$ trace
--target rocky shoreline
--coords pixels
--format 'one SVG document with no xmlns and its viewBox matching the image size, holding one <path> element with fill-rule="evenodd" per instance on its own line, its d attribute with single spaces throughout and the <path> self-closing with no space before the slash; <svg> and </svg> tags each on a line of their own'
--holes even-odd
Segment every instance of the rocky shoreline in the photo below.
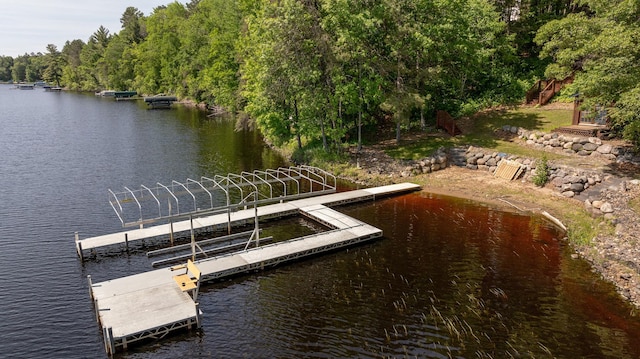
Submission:
<svg viewBox="0 0 640 359">
<path fill-rule="evenodd" d="M 521 203 L 518 207 L 540 212 L 545 211 L 543 198 L 565 206 L 584 206 L 585 214 L 601 219 L 600 225 L 615 228 L 609 231 L 603 230 L 587 244 L 573 244 L 575 258 L 582 257 L 606 280 L 614 284 L 621 296 L 636 307 L 640 309 L 640 180 L 628 177 L 629 173 L 640 173 L 637 158 L 631 158 L 628 151 L 615 151 L 616 156 L 600 156 L 609 149 L 619 148 L 614 145 L 594 140 L 569 137 L 558 140 L 559 146 L 540 145 L 535 141 L 531 144 L 531 133 L 521 134 L 523 146 L 549 147 L 548 151 L 559 150 L 574 158 L 597 157 L 599 166 L 577 166 L 573 163 L 566 164 L 550 162 L 550 176 L 547 185 L 541 188 L 532 183 L 538 161 L 473 147 L 441 149 L 429 157 L 415 161 L 398 161 L 388 156 L 384 151 L 384 144 L 364 148 L 358 153 L 351 151 L 352 165 L 359 167 L 363 176 L 358 181 L 368 183 L 411 181 L 424 184 L 424 190 L 493 203 L 500 206 L 500 192 L 510 188 L 509 201 Z M 517 180 L 511 181 L 495 178 L 493 174 L 501 160 L 518 161 L 523 167 L 523 173 Z M 611 169 L 630 165 L 631 169 L 619 172 Z M 557 137 L 547 136 L 535 134 L 545 142 Z M 621 157 L 633 159 L 621 164 Z M 587 146 L 588 151 L 583 146 L 589 142 L 597 146 Z M 583 145 L 580 150 L 576 144 Z"/>
</svg>

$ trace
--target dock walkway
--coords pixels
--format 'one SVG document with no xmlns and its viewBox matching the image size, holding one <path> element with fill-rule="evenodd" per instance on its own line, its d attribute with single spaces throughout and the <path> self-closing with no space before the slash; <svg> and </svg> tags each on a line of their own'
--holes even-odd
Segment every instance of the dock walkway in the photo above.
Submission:
<svg viewBox="0 0 640 359">
<path fill-rule="evenodd" d="M 102 329 L 106 352 L 112 354 L 119 348 L 126 349 L 129 344 L 146 339 L 157 339 L 172 331 L 183 328 L 200 327 L 202 314 L 198 304 L 188 293 L 181 290 L 173 279 L 174 272 L 168 267 L 134 275 L 96 283 L 89 282 L 97 319 Z M 382 230 L 334 210 L 326 206 L 373 199 L 377 196 L 396 194 L 417 190 L 419 186 L 408 183 L 333 194 L 261 207 L 261 216 L 275 215 L 279 213 L 298 213 L 328 226 L 329 231 L 206 259 L 195 262 L 201 273 L 201 282 L 209 281 L 278 265 L 286 262 L 368 241 L 382 236 Z M 200 218 L 199 223 L 203 226 L 218 223 L 212 218 Z M 139 230 L 134 233 L 161 233 Z"/>
<path fill-rule="evenodd" d="M 298 214 L 300 208 L 319 204 L 327 206 L 333 206 L 370 200 L 383 196 L 409 192 L 417 190 L 421 187 L 411 183 L 400 183 L 391 185 L 336 193 L 314 197 L 307 198 L 257 207 L 257 215 L 259 220 L 289 216 Z M 83 252 L 114 245 L 123 244 L 156 237 L 168 236 L 173 229 L 173 233 L 187 232 L 191 230 L 191 220 L 185 220 L 169 224 L 165 224 L 81 239 L 76 234 L 76 250 L 79 256 L 83 259 Z M 238 226 L 253 221 L 256 212 L 251 208 L 230 213 L 222 213 L 204 217 L 193 218 L 193 229 L 196 230 L 209 227 L 213 228 L 226 226 L 230 222 L 230 226 Z"/>
</svg>

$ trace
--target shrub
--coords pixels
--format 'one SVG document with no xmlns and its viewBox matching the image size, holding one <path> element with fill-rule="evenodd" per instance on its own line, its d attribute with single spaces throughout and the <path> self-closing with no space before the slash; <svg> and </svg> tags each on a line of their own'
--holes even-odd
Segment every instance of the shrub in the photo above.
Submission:
<svg viewBox="0 0 640 359">
<path fill-rule="evenodd" d="M 544 155 L 540 161 L 540 162 L 536 168 L 535 173 L 532 179 L 533 183 L 537 186 L 541 187 L 545 185 L 549 178 L 550 171 L 547 159 Z"/>
</svg>

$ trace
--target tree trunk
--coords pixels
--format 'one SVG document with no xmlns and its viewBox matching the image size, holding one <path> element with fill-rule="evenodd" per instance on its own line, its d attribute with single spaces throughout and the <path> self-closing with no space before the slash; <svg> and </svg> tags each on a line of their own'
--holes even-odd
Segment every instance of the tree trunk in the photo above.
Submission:
<svg viewBox="0 0 640 359">
<path fill-rule="evenodd" d="M 361 68 L 360 63 L 358 63 L 358 87 L 359 95 L 358 118 L 358 124 L 357 128 L 358 128 L 357 151 L 360 152 L 362 148 L 362 117 L 363 95 L 362 85 Z"/>
<path fill-rule="evenodd" d="M 296 131 L 296 136 L 298 147 L 298 149 L 302 149 L 301 136 L 300 137 L 299 122 L 299 114 L 297 104 L 297 100 L 294 100 L 294 108 L 295 120 L 294 127 Z"/>
</svg>

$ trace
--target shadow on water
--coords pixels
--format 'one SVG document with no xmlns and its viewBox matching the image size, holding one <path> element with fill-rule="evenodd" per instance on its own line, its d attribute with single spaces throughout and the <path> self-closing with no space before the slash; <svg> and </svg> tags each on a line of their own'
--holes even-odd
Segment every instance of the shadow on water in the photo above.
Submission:
<svg viewBox="0 0 640 359">
<path fill-rule="evenodd" d="M 202 331 L 185 333 L 135 349 L 122 357 L 168 357 L 181 350 L 219 357 L 482 357 L 634 358 L 639 355 L 640 322 L 620 300 L 611 286 L 599 280 L 582 260 L 573 260 L 560 232 L 543 218 L 524 216 L 514 212 L 505 212 L 465 200 L 430 194 L 412 194 L 365 204 L 342 207 L 340 211 L 384 229 L 385 237 L 374 242 L 272 269 L 204 285 L 199 296 L 204 315 Z M 296 231 L 296 220 L 287 220 L 281 228 L 276 221 L 270 229 L 271 236 L 284 236 Z"/>
</svg>

